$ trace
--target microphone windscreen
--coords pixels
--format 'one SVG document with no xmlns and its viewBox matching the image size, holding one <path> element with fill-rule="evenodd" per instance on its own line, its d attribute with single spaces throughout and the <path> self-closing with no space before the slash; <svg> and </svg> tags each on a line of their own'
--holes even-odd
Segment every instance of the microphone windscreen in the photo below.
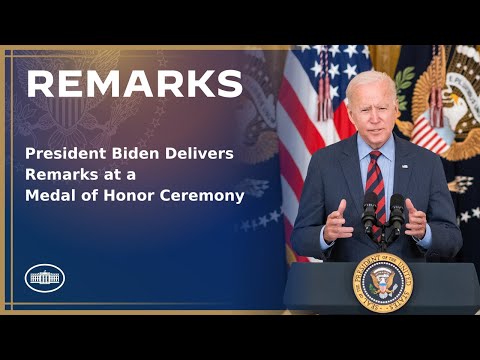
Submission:
<svg viewBox="0 0 480 360">
<path fill-rule="evenodd" d="M 400 194 L 393 194 L 390 201 L 390 206 L 393 207 L 393 206 L 398 207 L 404 207 L 404 197 Z"/>
<path fill-rule="evenodd" d="M 365 193 L 364 204 L 373 204 L 377 205 L 378 201 L 378 196 L 377 194 L 373 192 Z"/>
</svg>

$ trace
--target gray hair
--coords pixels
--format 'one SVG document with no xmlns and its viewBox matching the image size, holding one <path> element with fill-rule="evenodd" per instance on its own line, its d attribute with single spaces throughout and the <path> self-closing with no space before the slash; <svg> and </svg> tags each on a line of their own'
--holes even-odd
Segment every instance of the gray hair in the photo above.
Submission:
<svg viewBox="0 0 480 360">
<path fill-rule="evenodd" d="M 390 76 L 383 72 L 373 70 L 361 72 L 352 79 L 349 83 L 346 90 L 346 96 L 350 105 L 356 88 L 360 85 L 368 84 L 378 82 L 384 81 L 386 82 L 394 100 L 394 102 L 397 98 L 397 92 L 395 83 Z"/>
</svg>

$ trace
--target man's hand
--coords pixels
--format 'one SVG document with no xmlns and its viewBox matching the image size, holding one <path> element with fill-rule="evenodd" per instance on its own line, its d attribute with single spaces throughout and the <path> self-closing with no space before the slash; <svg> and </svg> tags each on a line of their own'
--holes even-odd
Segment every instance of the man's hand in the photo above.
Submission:
<svg viewBox="0 0 480 360">
<path fill-rule="evenodd" d="M 406 225 L 407 230 L 405 232 L 406 235 L 410 235 L 415 237 L 422 240 L 425 235 L 426 231 L 426 223 L 427 225 L 426 215 L 424 212 L 416 210 L 413 204 L 408 197 L 405 202 L 407 208 L 409 213 L 409 221 Z"/>
<path fill-rule="evenodd" d="M 333 212 L 327 217 L 327 221 L 325 226 L 323 235 L 326 243 L 328 244 L 334 241 L 339 238 L 347 238 L 352 237 L 353 227 L 342 227 L 346 220 L 343 218 L 343 214 L 346 207 L 346 200 L 342 199 L 337 210 Z"/>
</svg>

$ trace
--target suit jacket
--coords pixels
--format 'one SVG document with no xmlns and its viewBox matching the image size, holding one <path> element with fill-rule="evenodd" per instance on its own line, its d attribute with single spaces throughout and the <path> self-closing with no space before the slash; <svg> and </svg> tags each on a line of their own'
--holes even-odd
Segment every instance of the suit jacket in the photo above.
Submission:
<svg viewBox="0 0 480 360">
<path fill-rule="evenodd" d="M 363 211 L 364 190 L 362 184 L 357 143 L 358 133 L 349 138 L 319 150 L 312 155 L 300 200 L 299 210 L 291 237 L 292 246 L 299 255 L 313 257 L 324 260 L 357 262 L 369 255 L 379 251 L 378 245 L 366 235 L 361 219 Z M 398 193 L 411 200 L 416 209 L 425 212 L 432 232 L 432 243 L 427 252 L 416 243 L 412 237 L 405 234 L 405 225 L 402 226 L 401 235 L 387 248 L 387 252 L 400 256 L 404 261 L 438 261 L 443 257 L 449 258 L 455 256 L 463 244 L 461 233 L 456 223 L 456 215 L 440 157 L 428 150 L 411 143 L 394 135 L 395 145 L 395 161 L 393 194 Z M 329 214 L 337 209 L 342 198 L 346 199 L 347 205 L 344 212 L 345 224 L 354 228 L 353 236 L 349 238 L 338 238 L 334 245 L 324 252 L 320 249 L 320 232 Z M 405 223 L 408 223 L 408 210 L 404 207 Z M 407 169 L 401 165 L 408 165 Z"/>
</svg>

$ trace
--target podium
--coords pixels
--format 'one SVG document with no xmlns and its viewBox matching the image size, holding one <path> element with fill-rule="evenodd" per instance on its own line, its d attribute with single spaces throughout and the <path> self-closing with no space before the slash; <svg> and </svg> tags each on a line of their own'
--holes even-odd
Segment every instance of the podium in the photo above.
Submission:
<svg viewBox="0 0 480 360">
<path fill-rule="evenodd" d="M 363 307 L 355 296 L 353 289 L 353 276 L 357 263 L 349 262 L 326 262 L 322 263 L 293 263 L 289 272 L 284 297 L 284 303 L 291 312 L 325 314 L 376 314 Z M 420 314 L 432 315 L 451 314 L 474 315 L 480 308 L 480 286 L 474 265 L 470 263 L 409 263 L 413 278 L 413 292 L 407 304 L 391 314 Z"/>
</svg>

